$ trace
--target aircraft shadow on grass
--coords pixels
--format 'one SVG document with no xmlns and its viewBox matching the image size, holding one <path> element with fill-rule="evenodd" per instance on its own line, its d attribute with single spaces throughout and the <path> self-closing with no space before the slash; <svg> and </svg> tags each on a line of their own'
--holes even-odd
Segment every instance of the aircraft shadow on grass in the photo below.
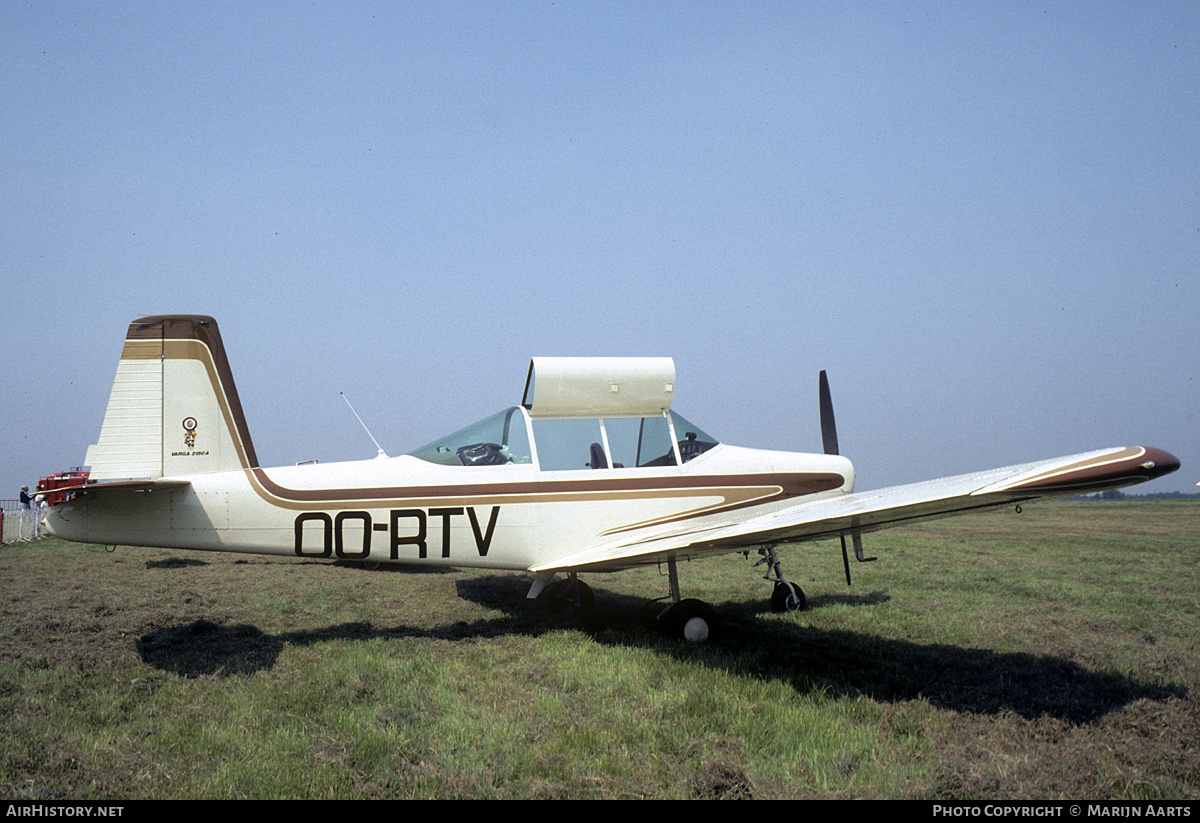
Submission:
<svg viewBox="0 0 1200 823">
<path fill-rule="evenodd" d="M 526 581 L 512 574 L 463 579 L 457 583 L 459 598 L 505 613 L 502 617 L 457 622 L 433 628 L 406 626 L 381 627 L 368 622 L 349 622 L 321 628 L 270 635 L 251 625 L 220 625 L 203 620 L 163 628 L 142 637 L 136 642 L 138 654 L 146 664 L 187 677 L 234 676 L 272 668 L 284 647 L 342 639 L 361 640 L 416 637 L 455 641 L 514 635 L 536 636 L 565 629 L 580 631 L 600 644 L 644 647 L 748 677 L 789 682 L 798 693 L 821 691 L 830 696 L 861 694 L 886 703 L 923 698 L 937 708 L 986 715 L 1010 711 L 1028 719 L 1048 716 L 1076 724 L 1090 722 L 1139 699 L 1162 700 L 1187 694 L 1185 686 L 1159 686 L 1112 673 L 1092 671 L 1063 657 L 911 642 L 866 634 L 801 626 L 772 616 L 756 605 L 729 603 L 722 606 L 724 633 L 704 646 L 675 641 L 642 626 L 638 619 L 644 600 L 598 589 L 595 610 L 572 618 L 549 617 L 539 603 L 523 600 Z M 813 609 L 839 601 L 867 607 L 887 599 L 886 593 L 814 597 Z"/>
</svg>

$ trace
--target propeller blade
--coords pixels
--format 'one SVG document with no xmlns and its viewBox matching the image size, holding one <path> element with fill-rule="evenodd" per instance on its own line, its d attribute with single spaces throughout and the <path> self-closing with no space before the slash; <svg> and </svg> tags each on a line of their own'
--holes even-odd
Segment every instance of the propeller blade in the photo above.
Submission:
<svg viewBox="0 0 1200 823">
<path fill-rule="evenodd" d="M 819 394 L 821 427 L 824 452 L 831 455 L 839 455 L 838 444 L 834 414 L 826 372 L 822 370 L 819 375 Z"/>
</svg>

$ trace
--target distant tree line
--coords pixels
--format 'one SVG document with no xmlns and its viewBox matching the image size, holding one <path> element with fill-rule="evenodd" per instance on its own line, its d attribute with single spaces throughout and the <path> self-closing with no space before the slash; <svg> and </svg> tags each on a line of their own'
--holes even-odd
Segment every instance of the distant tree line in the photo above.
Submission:
<svg viewBox="0 0 1200 823">
<path fill-rule="evenodd" d="M 1145 494 L 1128 494 L 1118 489 L 1099 492 L 1093 495 L 1086 495 L 1069 498 L 1076 500 L 1103 501 L 1136 500 L 1164 500 L 1187 499 L 1200 499 L 1200 493 L 1190 493 L 1186 494 L 1178 491 L 1149 493 Z"/>
</svg>

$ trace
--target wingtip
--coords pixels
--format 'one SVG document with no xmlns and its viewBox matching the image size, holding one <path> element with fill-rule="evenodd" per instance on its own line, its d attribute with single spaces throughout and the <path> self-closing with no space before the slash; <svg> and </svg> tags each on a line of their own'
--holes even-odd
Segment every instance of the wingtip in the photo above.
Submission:
<svg viewBox="0 0 1200 823">
<path fill-rule="evenodd" d="M 1051 491 L 1082 493 L 1139 484 L 1171 473 L 1180 467 L 1180 460 L 1165 450 L 1147 447 L 1128 447 L 1081 455 L 1082 459 L 1058 466 L 1018 480 L 1008 486 L 1008 490 L 1035 490 L 1044 494 Z"/>
<path fill-rule="evenodd" d="M 1146 474 L 1146 480 L 1154 479 L 1171 473 L 1179 469 L 1181 465 L 1180 460 L 1172 454 L 1164 450 L 1151 447 L 1144 447 L 1145 459 L 1140 466 Z"/>
</svg>

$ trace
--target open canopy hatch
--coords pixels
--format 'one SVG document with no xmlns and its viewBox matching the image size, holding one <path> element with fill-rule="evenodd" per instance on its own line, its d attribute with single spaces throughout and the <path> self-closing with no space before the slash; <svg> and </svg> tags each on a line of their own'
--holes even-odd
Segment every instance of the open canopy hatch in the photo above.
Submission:
<svg viewBox="0 0 1200 823">
<path fill-rule="evenodd" d="M 537 463 L 541 470 L 559 470 L 678 466 L 718 444 L 671 409 L 675 378 L 672 358 L 537 358 L 531 359 L 522 403 L 410 453 L 427 461 L 447 465 L 481 466 Z"/>
</svg>

